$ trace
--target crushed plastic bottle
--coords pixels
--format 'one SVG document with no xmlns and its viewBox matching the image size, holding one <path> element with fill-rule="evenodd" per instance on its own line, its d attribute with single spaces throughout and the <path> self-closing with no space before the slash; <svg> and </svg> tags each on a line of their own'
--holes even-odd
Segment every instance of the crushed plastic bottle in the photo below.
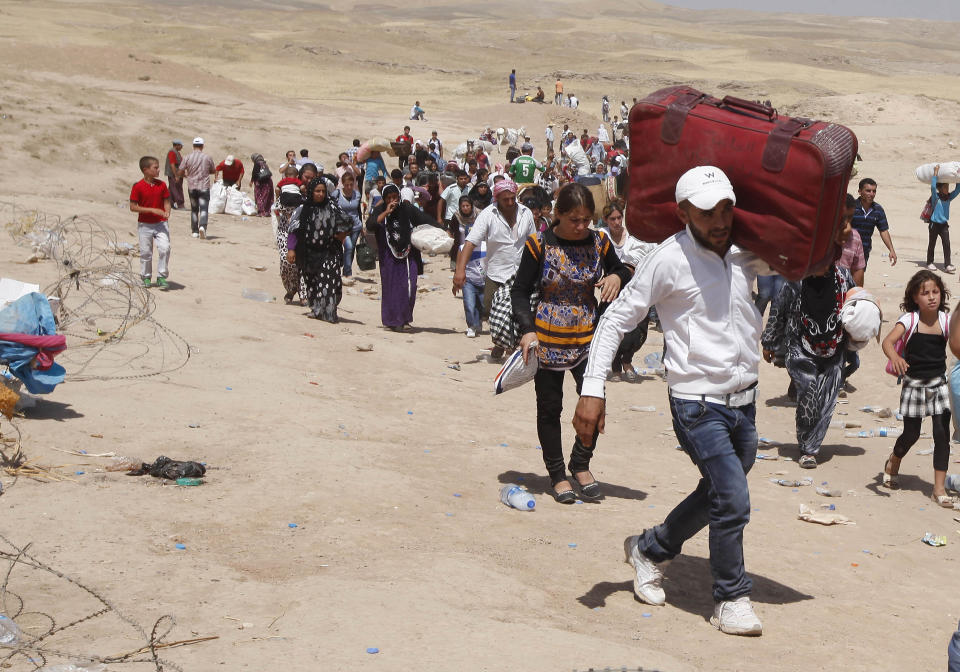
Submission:
<svg viewBox="0 0 960 672">
<path fill-rule="evenodd" d="M 656 412 L 656 406 L 631 406 L 630 409 L 631 411 L 642 412 Z"/>
<path fill-rule="evenodd" d="M 0 613 L 0 645 L 7 646 L 16 646 L 21 640 L 22 636 L 20 628 L 13 620 Z"/>
<path fill-rule="evenodd" d="M 176 479 L 175 483 L 179 486 L 199 486 L 204 483 L 204 479 L 200 478 L 190 477 L 182 477 Z"/>
<path fill-rule="evenodd" d="M 813 481 L 812 477 L 808 477 L 801 480 L 783 479 L 772 478 L 770 479 L 772 483 L 785 487 L 799 487 L 812 485 Z"/>
<path fill-rule="evenodd" d="M 242 298 L 248 299 L 260 302 L 272 302 L 276 299 L 274 296 L 267 292 L 245 288 L 242 288 Z"/>
<path fill-rule="evenodd" d="M 884 437 L 897 437 L 901 436 L 902 432 L 902 428 L 893 427 L 889 427 L 881 426 L 877 431 L 877 436 Z"/>
<path fill-rule="evenodd" d="M 842 490 L 836 489 L 830 489 L 823 487 L 818 486 L 816 489 L 817 494 L 827 497 L 842 497 Z"/>
<path fill-rule="evenodd" d="M 515 484 L 507 484 L 500 490 L 500 498 L 502 503 L 513 508 L 523 511 L 532 511 L 535 507 L 535 500 L 532 494 Z"/>
<path fill-rule="evenodd" d="M 140 458 L 134 457 L 127 457 L 119 456 L 112 459 L 110 463 L 105 467 L 106 471 L 115 472 L 124 472 L 135 471 L 141 468 L 144 462 Z"/>
<path fill-rule="evenodd" d="M 107 672 L 107 667 L 103 664 L 91 664 L 79 665 L 71 663 L 69 664 L 61 664 L 46 666 L 36 671 L 38 672 Z"/>
</svg>

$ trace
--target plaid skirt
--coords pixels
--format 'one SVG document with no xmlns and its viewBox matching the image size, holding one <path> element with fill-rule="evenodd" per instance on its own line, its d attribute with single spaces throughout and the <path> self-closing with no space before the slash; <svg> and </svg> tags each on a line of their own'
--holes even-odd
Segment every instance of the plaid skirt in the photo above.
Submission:
<svg viewBox="0 0 960 672">
<path fill-rule="evenodd" d="M 950 409 L 949 394 L 949 388 L 945 376 L 925 380 L 914 379 L 906 375 L 903 379 L 900 404 L 900 412 L 903 417 L 921 417 L 939 415 Z"/>
</svg>

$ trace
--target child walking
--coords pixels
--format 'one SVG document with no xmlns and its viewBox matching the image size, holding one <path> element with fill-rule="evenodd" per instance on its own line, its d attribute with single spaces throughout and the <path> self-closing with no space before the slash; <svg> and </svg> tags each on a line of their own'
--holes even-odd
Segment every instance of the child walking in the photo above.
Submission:
<svg viewBox="0 0 960 672">
<path fill-rule="evenodd" d="M 155 241 L 158 258 L 157 286 L 164 290 L 168 288 L 167 280 L 170 243 L 168 220 L 171 209 L 170 195 L 167 185 L 158 179 L 160 168 L 159 160 L 151 156 L 143 156 L 138 163 L 144 178 L 133 185 L 130 196 L 130 211 L 138 213 L 138 232 L 140 252 L 140 266 L 142 281 L 145 287 L 151 287 L 153 248 Z"/>
<path fill-rule="evenodd" d="M 882 346 L 894 372 L 903 378 L 900 407 L 904 423 L 904 428 L 884 466 L 882 483 L 893 490 L 898 487 L 897 477 L 902 459 L 919 438 L 923 416 L 931 416 L 934 442 L 934 485 L 932 499 L 941 507 L 952 508 L 954 501 L 946 493 L 944 484 L 949 460 L 949 426 L 950 422 L 949 391 L 946 379 L 946 349 L 949 333 L 946 303 L 950 297 L 939 275 L 927 270 L 921 270 L 914 275 L 907 284 L 901 309 L 906 311 L 883 341 Z"/>
<path fill-rule="evenodd" d="M 949 235 L 949 214 L 950 202 L 960 194 L 960 183 L 950 193 L 948 184 L 938 182 L 940 164 L 934 167 L 934 173 L 931 179 L 931 198 L 930 203 L 932 209 L 928 225 L 929 231 L 927 255 L 927 270 L 935 271 L 934 258 L 935 245 L 938 237 L 941 239 L 944 257 L 944 272 L 953 273 L 957 270 L 951 263 L 951 251 Z"/>
</svg>

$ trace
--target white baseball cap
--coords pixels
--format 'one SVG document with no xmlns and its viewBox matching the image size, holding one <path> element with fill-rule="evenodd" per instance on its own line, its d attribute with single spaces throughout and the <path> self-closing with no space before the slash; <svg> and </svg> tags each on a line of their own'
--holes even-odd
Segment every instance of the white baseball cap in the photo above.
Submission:
<svg viewBox="0 0 960 672">
<path fill-rule="evenodd" d="M 225 160 L 224 163 L 227 167 L 233 165 L 234 161 L 234 156 L 232 155 L 228 155 Z"/>
<path fill-rule="evenodd" d="M 203 138 L 198 136 L 194 138 L 192 144 L 195 145 L 205 145 L 204 140 Z"/>
<path fill-rule="evenodd" d="M 681 176 L 676 185 L 675 197 L 677 203 L 688 201 L 701 210 L 708 210 L 724 199 L 729 199 L 735 205 L 737 200 L 731 184 L 723 171 L 713 166 L 700 166 L 689 170 Z"/>
</svg>

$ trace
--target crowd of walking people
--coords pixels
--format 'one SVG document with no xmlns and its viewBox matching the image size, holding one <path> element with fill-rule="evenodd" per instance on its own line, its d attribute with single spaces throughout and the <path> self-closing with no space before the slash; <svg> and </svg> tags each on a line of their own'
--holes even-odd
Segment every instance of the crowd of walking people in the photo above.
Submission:
<svg viewBox="0 0 960 672">
<path fill-rule="evenodd" d="M 634 592 L 643 603 L 663 605 L 662 569 L 694 534 L 709 525 L 715 627 L 729 634 L 760 635 L 763 628 L 750 602 L 751 582 L 744 569 L 743 536 L 750 512 L 747 476 L 757 456 L 756 399 L 761 360 L 785 367 L 791 380 L 800 468 L 815 469 L 839 397 L 852 390 L 849 381 L 859 366 L 857 351 L 869 344 L 848 332 L 842 313 L 854 292 L 862 292 L 875 231 L 886 247 L 891 265 L 898 263 L 885 212 L 876 200 L 877 182 L 865 177 L 844 204 L 835 260 L 822 273 L 786 283 L 759 258 L 730 240 L 736 189 L 717 167 L 692 167 L 676 184 L 676 215 L 683 230 L 662 242 L 637 240 L 624 226 L 625 202 L 617 198 L 600 208 L 589 186 L 599 180 L 624 180 L 628 169 L 629 141 L 616 116 L 594 136 L 565 127 L 557 139 L 552 122 L 545 128 L 546 157 L 539 161 L 529 137 L 521 133 L 501 164 L 490 155 L 495 136 L 489 128 L 451 153 L 434 131 L 428 140 L 416 140 L 407 125 L 396 139 L 397 168 L 388 169 L 384 153 L 356 140 L 338 155 L 333 171 L 309 156 L 309 150 L 287 151 L 274 185 L 269 165 L 260 153 L 250 156 L 258 215 L 272 217 L 285 303 L 307 306 L 311 317 L 336 324 L 344 283 L 351 284 L 358 249 L 373 248 L 379 269 L 382 326 L 393 331 L 411 331 L 423 258 L 414 238 L 423 225 L 447 232 L 453 295 L 462 295 L 466 337 L 479 337 L 486 321 L 493 333 L 499 309 L 514 329 L 494 335 L 489 358 L 499 361 L 517 348 L 526 364 L 535 363 L 536 428 L 551 494 L 559 504 L 602 497 L 604 488 L 590 470 L 599 434 L 604 430 L 606 383 L 641 379 L 632 362 L 654 324 L 664 335 L 662 357 L 672 419 L 678 441 L 701 475 L 696 487 L 661 523 L 624 540 L 625 560 L 634 569 Z M 938 185 L 936 173 L 932 181 L 929 265 L 907 282 L 899 318 L 881 344 L 892 373 L 900 377 L 903 431 L 877 477 L 885 488 L 897 489 L 899 470 L 927 415 L 933 424 L 933 501 L 941 507 L 960 507 L 960 499 L 947 489 L 951 413 L 946 351 L 960 356 L 960 327 L 949 314 L 949 293 L 933 262 L 934 242 L 943 240 L 945 273 L 951 273 L 948 228 L 950 202 L 958 194 Z M 215 165 L 199 136 L 186 158 L 177 139 L 165 160 L 169 187 L 158 180 L 159 160 L 147 156 L 140 162 L 144 177 L 131 192 L 131 209 L 139 213 L 142 275 L 149 287 L 154 240 L 160 255 L 159 286 L 166 286 L 169 252 L 168 212 L 185 207 L 181 179 L 187 179 L 193 237 L 205 238 L 211 174 L 238 185 L 245 175 L 243 163 L 232 155 Z M 571 372 L 578 395 L 572 444 L 565 462 L 560 420 L 566 371 Z M 602 117 L 609 122 L 609 102 L 605 96 Z"/>
</svg>

